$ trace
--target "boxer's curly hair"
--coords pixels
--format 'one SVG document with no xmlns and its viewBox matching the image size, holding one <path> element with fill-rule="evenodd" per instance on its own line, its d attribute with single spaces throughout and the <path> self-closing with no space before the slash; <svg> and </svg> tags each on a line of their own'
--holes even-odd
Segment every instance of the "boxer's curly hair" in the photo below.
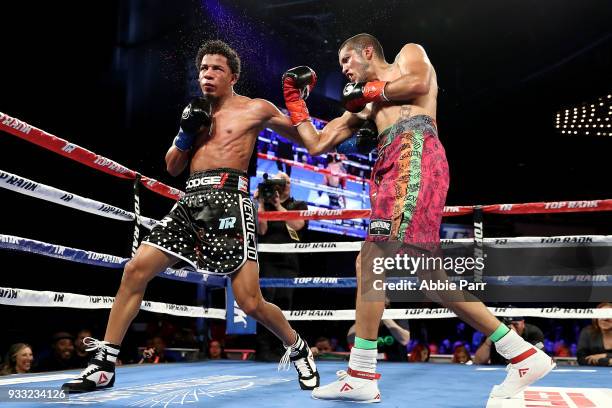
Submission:
<svg viewBox="0 0 612 408">
<path fill-rule="evenodd" d="M 196 64 L 196 69 L 199 71 L 202 59 L 206 55 L 218 54 L 226 57 L 230 70 L 235 74 L 240 75 L 241 67 L 241 63 L 240 58 L 235 50 L 231 48 L 228 44 L 220 40 L 208 40 L 201 45 L 198 51 L 195 62 Z"/>
<path fill-rule="evenodd" d="M 373 36 L 369 34 L 365 33 L 361 33 L 356 35 L 349 38 L 342 43 L 338 49 L 338 54 L 344 47 L 348 47 L 360 53 L 364 49 L 369 46 L 372 46 L 375 54 L 379 57 L 384 60 L 385 59 L 383 50 L 382 46 L 378 40 Z"/>
</svg>

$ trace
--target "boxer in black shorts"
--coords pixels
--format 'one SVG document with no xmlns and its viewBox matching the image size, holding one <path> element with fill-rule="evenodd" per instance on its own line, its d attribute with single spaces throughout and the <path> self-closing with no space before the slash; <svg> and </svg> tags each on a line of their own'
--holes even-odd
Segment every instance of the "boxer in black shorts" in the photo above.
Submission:
<svg viewBox="0 0 612 408">
<path fill-rule="evenodd" d="M 248 260 L 257 261 L 255 209 L 248 193 L 248 176 L 243 172 L 228 168 L 194 172 L 187 181 L 186 195 L 178 201 L 169 214 L 152 230 L 150 235 L 142 242 L 183 260 L 187 267 L 213 274 L 228 274 L 239 270 Z"/>
<path fill-rule="evenodd" d="M 232 287 L 237 302 L 243 311 L 272 331 L 285 344 L 286 352 L 281 361 L 281 366 L 288 368 L 292 361 L 297 371 L 301 389 L 312 389 L 319 385 L 319 377 L 310 348 L 291 327 L 279 308 L 265 301 L 260 292 L 256 248 L 255 213 L 253 204 L 249 196 L 248 179 L 245 173 L 259 132 L 267 127 L 288 138 L 300 140 L 289 118 L 285 116 L 271 103 L 262 99 L 254 99 L 236 94 L 233 88 L 240 74 L 240 59 L 234 50 L 221 41 L 207 41 L 200 47 L 196 60 L 203 97 L 194 99 L 183 111 L 179 132 L 165 157 L 168 172 L 175 177 L 189 166 L 191 175 L 187 183 L 186 194 L 143 242 L 132 259 L 126 264 L 120 286 L 110 313 L 104 340 L 86 339 L 90 350 L 98 350 L 88 367 L 75 379 L 62 386 L 69 392 L 85 392 L 113 386 L 115 379 L 115 363 L 128 327 L 138 312 L 148 282 L 159 273 L 172 266 L 180 264 L 204 273 L 231 275 Z"/>
</svg>

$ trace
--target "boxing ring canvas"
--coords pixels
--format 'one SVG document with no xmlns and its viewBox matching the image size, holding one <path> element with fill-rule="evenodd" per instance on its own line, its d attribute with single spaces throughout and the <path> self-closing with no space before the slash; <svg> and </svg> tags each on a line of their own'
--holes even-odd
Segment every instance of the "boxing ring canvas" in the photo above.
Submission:
<svg viewBox="0 0 612 408">
<path fill-rule="evenodd" d="M 221 408 L 316 407 L 320 408 L 345 407 L 354 403 L 313 400 L 309 391 L 300 390 L 293 371 L 277 371 L 276 364 L 245 361 L 203 361 L 205 362 L 123 366 L 117 368 L 117 381 L 114 388 L 85 394 L 71 394 L 68 401 L 46 402 L 34 401 L 8 402 L 7 389 L 26 388 L 30 389 L 59 388 L 62 383 L 78 374 L 76 370 L 4 377 L 0 379 L 1 406 L 25 408 L 47 406 L 71 406 L 94 405 L 102 407 L 217 407 Z M 609 408 L 612 404 L 612 389 L 608 388 L 612 379 L 612 367 L 571 367 L 557 369 L 514 399 L 488 399 L 493 386 L 505 378 L 505 367 L 456 365 L 428 363 L 380 363 L 382 402 L 376 406 L 385 407 L 441 408 L 521 408 L 526 407 Z M 335 378 L 335 371 L 347 368 L 345 362 L 318 362 L 322 381 L 329 381 Z"/>
</svg>

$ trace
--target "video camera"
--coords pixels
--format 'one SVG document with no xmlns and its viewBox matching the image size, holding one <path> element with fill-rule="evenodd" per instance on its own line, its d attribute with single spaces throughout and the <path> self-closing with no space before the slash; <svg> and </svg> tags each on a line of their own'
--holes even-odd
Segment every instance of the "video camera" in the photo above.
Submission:
<svg viewBox="0 0 612 408">
<path fill-rule="evenodd" d="M 258 190 L 259 196 L 265 201 L 270 201 L 274 196 L 276 191 L 280 195 L 284 189 L 286 185 L 286 180 L 281 178 L 282 179 L 271 179 L 267 173 L 264 173 L 263 178 L 263 182 L 258 184 Z"/>
</svg>

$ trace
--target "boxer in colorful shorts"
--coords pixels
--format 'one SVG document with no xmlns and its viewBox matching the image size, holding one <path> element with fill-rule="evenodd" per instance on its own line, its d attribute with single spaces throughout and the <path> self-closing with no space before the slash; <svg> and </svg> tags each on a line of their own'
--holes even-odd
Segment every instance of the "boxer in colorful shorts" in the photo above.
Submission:
<svg viewBox="0 0 612 408">
<path fill-rule="evenodd" d="M 286 106 L 305 146 L 311 154 L 320 154 L 340 145 L 338 151 L 348 145 L 363 153 L 371 151 L 372 141 L 357 131 L 365 120 L 373 120 L 378 129 L 385 129 L 379 136 L 377 142 L 379 156 L 374 168 L 371 191 L 372 215 L 367 241 L 401 242 L 402 246 L 411 245 L 418 247 L 439 242 L 439 228 L 448 185 L 448 168 L 443 148 L 438 139 L 435 122 L 438 90 L 436 73 L 423 48 L 416 44 L 405 44 L 391 64 L 386 62 L 383 49 L 377 39 L 368 34 L 358 34 L 343 42 L 337 51 L 343 74 L 351 81 L 344 88 L 341 99 L 346 111 L 341 117 L 331 120 L 320 132 L 312 125 L 304 99 L 316 82 L 316 75 L 311 68 L 303 66 L 292 68 L 283 76 L 283 89 Z M 369 302 L 363 298 L 369 289 L 363 287 L 372 270 L 362 270 L 361 252 L 356 263 L 358 288 L 356 302 L 356 336 L 347 371 L 340 371 L 336 381 L 313 390 L 312 396 L 318 399 L 381 402 L 381 395 L 377 384 L 381 374 L 376 373 L 377 337 L 379 324 L 384 310 L 384 298 Z M 463 302 L 441 297 L 439 301 L 476 329 L 486 334 L 495 343 L 497 351 L 511 362 L 505 381 L 494 389 L 490 396 L 504 398 L 512 397 L 552 370 L 554 366 L 552 359 L 531 345 L 492 315 L 481 301 Z"/>
<path fill-rule="evenodd" d="M 260 292 L 256 249 L 255 210 L 250 198 L 246 170 L 258 135 L 266 126 L 284 136 L 295 139 L 298 135 L 290 120 L 267 100 L 250 98 L 236 94 L 233 88 L 240 75 L 240 60 L 236 52 L 222 41 L 207 41 L 200 47 L 196 60 L 200 87 L 204 97 L 193 100 L 183 111 L 179 132 L 165 157 L 168 172 L 175 177 L 189 166 L 190 175 L 186 188 L 186 195 L 179 200 L 170 212 L 142 243 L 135 255 L 125 266 L 121 284 L 112 307 L 103 341 L 87 338 L 85 343 L 97 352 L 86 369 L 75 379 L 64 384 L 63 388 L 69 392 L 86 392 L 113 386 L 115 379 L 115 363 L 128 327 L 138 312 L 148 282 L 159 273 L 174 265 L 184 262 L 193 269 L 203 273 L 231 275 L 232 287 L 237 303 L 245 313 L 253 317 L 276 335 L 287 348 L 280 365 L 287 369 L 292 361 L 298 373 L 299 386 L 303 389 L 312 389 L 319 384 L 319 377 L 310 348 L 292 328 L 278 307 L 265 301 Z"/>
</svg>

